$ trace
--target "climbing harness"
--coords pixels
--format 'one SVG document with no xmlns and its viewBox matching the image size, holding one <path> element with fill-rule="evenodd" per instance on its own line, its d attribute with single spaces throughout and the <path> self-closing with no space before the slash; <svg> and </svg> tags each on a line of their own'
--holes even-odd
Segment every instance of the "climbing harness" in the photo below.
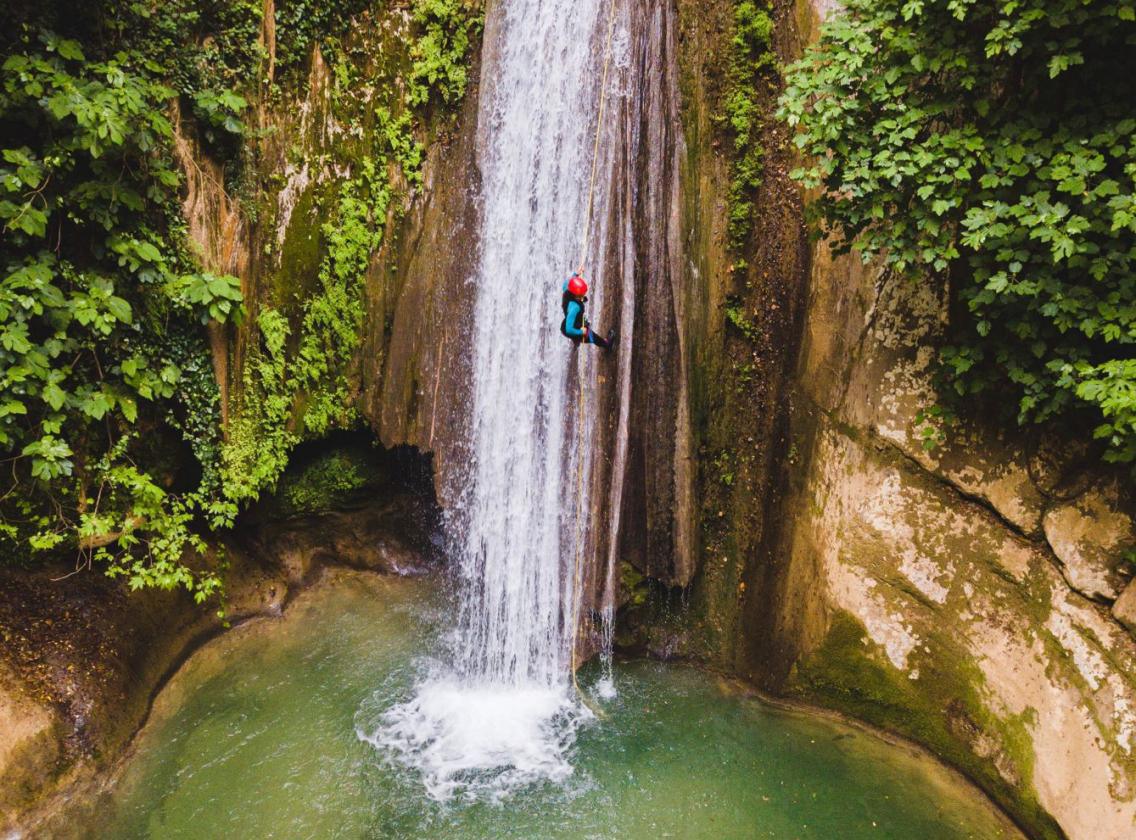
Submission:
<svg viewBox="0 0 1136 840">
<path fill-rule="evenodd" d="M 602 712 L 594 707 L 581 690 L 577 680 L 580 602 L 582 598 L 581 585 L 583 550 L 586 540 L 586 535 L 581 527 L 582 515 L 582 489 L 584 458 L 584 434 L 586 418 L 585 412 L 584 369 L 588 354 L 583 354 L 578 375 L 578 431 L 575 529 L 577 533 L 573 578 L 573 600 L 571 662 L 571 674 L 574 688 L 585 704 L 598 716 L 602 716 Z M 610 0 L 605 45 L 604 69 L 602 74 L 595 136 L 593 144 L 591 168 L 577 274 L 583 274 L 589 241 L 598 163 L 599 147 L 604 121 L 611 56 L 612 35 L 614 31 L 616 0 Z M 587 343 L 587 332 L 581 345 Z"/>
</svg>

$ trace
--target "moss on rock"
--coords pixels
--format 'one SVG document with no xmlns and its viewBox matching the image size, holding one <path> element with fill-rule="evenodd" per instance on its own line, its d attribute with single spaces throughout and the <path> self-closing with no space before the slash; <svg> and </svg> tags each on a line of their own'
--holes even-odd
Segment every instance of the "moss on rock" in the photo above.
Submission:
<svg viewBox="0 0 1136 840">
<path fill-rule="evenodd" d="M 317 213 L 314 187 L 309 186 L 298 198 L 289 218 L 279 257 L 279 269 L 271 274 L 271 301 L 289 315 L 293 315 L 300 301 L 316 286 L 324 245 Z"/>
<path fill-rule="evenodd" d="M 835 611 L 823 643 L 794 667 L 787 688 L 787 694 L 841 711 L 886 730 L 902 734 L 930 748 L 939 757 L 958 768 L 1001 801 L 1013 805 L 1013 813 L 1036 838 L 1063 838 L 1060 828 L 1039 803 L 1032 787 L 1033 743 L 1029 733 L 1030 713 L 1000 719 L 982 703 L 983 675 L 965 655 L 953 661 L 937 651 L 935 656 L 912 657 L 919 679 L 914 679 L 891 665 L 884 654 L 870 640 L 864 625 L 846 611 Z M 997 733 L 997 744 L 986 734 L 992 731 Z"/>
<path fill-rule="evenodd" d="M 377 487 L 386 480 L 386 476 L 373 457 L 358 448 L 336 449 L 321 453 L 306 463 L 288 469 L 280 480 L 275 494 L 279 512 L 283 517 L 291 518 L 327 512 L 350 505 L 361 491 Z"/>
</svg>

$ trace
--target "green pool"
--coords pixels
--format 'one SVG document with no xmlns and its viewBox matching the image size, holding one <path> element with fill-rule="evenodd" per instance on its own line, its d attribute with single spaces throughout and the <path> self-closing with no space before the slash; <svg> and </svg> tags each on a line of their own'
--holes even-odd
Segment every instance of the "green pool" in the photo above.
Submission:
<svg viewBox="0 0 1136 840">
<path fill-rule="evenodd" d="M 407 694 L 423 666 L 421 657 L 452 614 L 431 582 L 339 573 L 297 599 L 283 619 L 259 621 L 236 629 L 198 652 L 165 688 L 117 781 L 92 801 L 75 804 L 54 834 L 111 838 L 751 838 L 913 838 L 917 840 L 1020 837 L 975 790 L 913 752 L 832 721 L 773 708 L 696 669 L 650 662 L 618 663 L 614 675 L 617 697 L 602 702 L 603 718 L 582 725 L 570 750 L 572 773 L 565 781 L 528 784 L 499 801 L 429 799 L 415 770 L 393 761 L 357 736 L 355 728 Z"/>
</svg>

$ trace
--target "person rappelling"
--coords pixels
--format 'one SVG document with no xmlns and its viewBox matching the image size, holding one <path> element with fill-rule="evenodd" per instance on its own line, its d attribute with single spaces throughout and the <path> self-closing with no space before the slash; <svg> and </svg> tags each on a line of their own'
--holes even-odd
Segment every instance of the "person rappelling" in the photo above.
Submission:
<svg viewBox="0 0 1136 840">
<path fill-rule="evenodd" d="M 584 305 L 587 300 L 588 285 L 578 271 L 564 282 L 562 290 L 562 308 L 564 315 L 560 328 L 562 333 L 576 344 L 591 343 L 605 350 L 612 349 L 618 341 L 618 330 L 612 327 L 606 338 L 596 332 L 584 316 Z"/>
</svg>

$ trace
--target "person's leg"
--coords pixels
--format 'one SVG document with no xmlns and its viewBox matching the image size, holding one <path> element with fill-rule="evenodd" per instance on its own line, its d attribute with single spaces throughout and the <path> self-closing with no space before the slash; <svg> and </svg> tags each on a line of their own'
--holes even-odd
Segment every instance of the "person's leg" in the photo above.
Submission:
<svg viewBox="0 0 1136 840">
<path fill-rule="evenodd" d="M 589 341 L 593 344 L 603 349 L 609 349 L 611 344 L 593 328 L 589 328 Z"/>
</svg>

